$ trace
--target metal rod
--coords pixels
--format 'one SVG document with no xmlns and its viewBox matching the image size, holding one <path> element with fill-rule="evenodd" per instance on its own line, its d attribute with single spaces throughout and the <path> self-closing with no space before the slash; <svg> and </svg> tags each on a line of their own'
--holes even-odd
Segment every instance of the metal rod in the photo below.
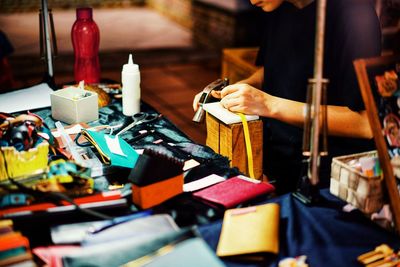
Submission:
<svg viewBox="0 0 400 267">
<path fill-rule="evenodd" d="M 53 10 L 49 9 L 50 26 L 51 32 L 51 37 L 53 52 L 54 57 L 55 56 L 57 56 L 58 52 L 57 43 L 56 32 L 55 32 L 53 16 L 52 11 Z"/>
<path fill-rule="evenodd" d="M 304 113 L 305 119 L 303 133 L 303 142 L 302 146 L 303 156 L 307 156 L 307 157 L 311 156 L 310 145 L 311 128 L 312 124 L 312 105 L 313 101 L 312 97 L 313 97 L 314 86 L 309 79 L 309 84 L 307 88 L 307 94 Z"/>
<path fill-rule="evenodd" d="M 327 156 L 328 154 L 328 121 L 327 114 L 328 116 L 327 105 L 327 85 L 328 81 L 325 79 L 323 84 L 322 87 L 321 105 L 321 109 L 322 117 L 321 115 L 322 121 L 322 144 L 320 152 L 321 157 L 322 156 Z"/>
<path fill-rule="evenodd" d="M 43 27 L 43 17 L 42 10 L 40 10 L 39 15 L 39 33 L 40 49 L 40 58 L 43 59 L 44 57 L 44 44 Z"/>
<path fill-rule="evenodd" d="M 45 58 L 47 65 L 48 74 L 52 79 L 54 74 L 53 70 L 52 53 L 51 48 L 52 50 L 51 43 L 49 29 L 49 18 L 47 0 L 41 0 L 42 6 L 43 26 L 45 38 Z"/>
<path fill-rule="evenodd" d="M 313 101 L 312 105 L 313 109 L 313 125 L 311 133 L 311 163 L 309 172 L 311 184 L 316 186 L 319 182 L 319 162 L 320 158 L 319 149 L 320 121 L 320 117 L 321 99 L 323 79 L 323 70 L 325 26 L 326 8 L 326 0 L 317 0 L 317 14 L 315 44 L 314 67 L 314 75 L 315 83 L 313 95 Z"/>
</svg>

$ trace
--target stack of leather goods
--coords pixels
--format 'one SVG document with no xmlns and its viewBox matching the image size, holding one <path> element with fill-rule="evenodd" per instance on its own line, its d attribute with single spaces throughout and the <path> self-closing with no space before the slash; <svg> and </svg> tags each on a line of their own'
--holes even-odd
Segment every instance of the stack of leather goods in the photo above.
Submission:
<svg viewBox="0 0 400 267">
<path fill-rule="evenodd" d="M 32 259 L 32 256 L 30 251 L 29 240 L 20 233 L 13 230 L 13 222 L 10 220 L 0 220 L 0 266 L 4 266 L 8 265 L 21 263 L 33 260 Z"/>
<path fill-rule="evenodd" d="M 128 179 L 132 182 L 132 197 L 133 203 L 144 209 L 150 208 L 159 204 L 183 192 L 183 171 L 184 161 L 180 159 L 148 149 L 146 149 L 139 157 L 134 168 L 132 170 Z"/>
<path fill-rule="evenodd" d="M 210 267 L 221 267 L 225 266 L 200 236 L 196 229 L 191 227 L 180 229 L 169 214 L 160 214 L 152 215 L 147 211 L 143 211 L 140 217 L 127 216 L 114 218 L 114 220 L 78 223 L 63 226 L 52 229 L 52 239 L 56 245 L 34 248 L 33 253 L 50 266 L 138 266 L 187 266 Z M 71 240 L 71 235 L 76 237 Z M 81 246 L 75 245 L 79 242 Z"/>
</svg>

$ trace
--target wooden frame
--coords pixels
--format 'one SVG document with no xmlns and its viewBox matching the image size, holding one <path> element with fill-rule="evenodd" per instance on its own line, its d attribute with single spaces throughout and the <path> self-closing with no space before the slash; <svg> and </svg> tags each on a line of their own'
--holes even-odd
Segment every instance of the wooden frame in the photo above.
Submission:
<svg viewBox="0 0 400 267">
<path fill-rule="evenodd" d="M 385 139 L 384 132 L 383 121 L 379 114 L 383 111 L 377 108 L 377 101 L 382 102 L 382 99 L 388 99 L 396 97 L 392 94 L 384 97 L 379 89 L 375 81 L 376 77 L 384 75 L 386 71 L 394 70 L 398 72 L 400 64 L 400 55 L 398 56 L 385 56 L 374 58 L 354 60 L 354 65 L 362 95 L 368 116 L 369 122 L 373 133 L 374 139 L 378 153 L 380 162 L 384 177 L 384 184 L 386 187 L 393 216 L 393 220 L 397 233 L 400 233 L 400 197 L 389 153 L 390 146 Z M 398 107 L 400 111 L 399 101 L 397 102 Z M 398 86 L 396 92 L 398 92 L 400 88 Z M 399 100 L 400 96 L 396 96 Z"/>
</svg>

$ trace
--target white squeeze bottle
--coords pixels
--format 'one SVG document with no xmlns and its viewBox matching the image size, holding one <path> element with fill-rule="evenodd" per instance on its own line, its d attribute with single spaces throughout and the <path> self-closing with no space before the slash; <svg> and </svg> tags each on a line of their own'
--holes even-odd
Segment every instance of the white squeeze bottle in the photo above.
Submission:
<svg viewBox="0 0 400 267">
<path fill-rule="evenodd" d="M 123 65 L 122 74 L 122 102 L 123 114 L 126 116 L 131 116 L 139 112 L 140 112 L 140 100 L 141 96 L 140 83 L 140 75 L 139 66 L 133 63 L 132 55 L 130 53 L 128 63 Z"/>
</svg>

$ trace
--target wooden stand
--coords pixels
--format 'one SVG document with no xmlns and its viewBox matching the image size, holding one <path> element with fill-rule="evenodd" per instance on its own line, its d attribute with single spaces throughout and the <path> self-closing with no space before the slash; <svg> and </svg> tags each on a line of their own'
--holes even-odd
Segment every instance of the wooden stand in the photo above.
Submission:
<svg viewBox="0 0 400 267">
<path fill-rule="evenodd" d="M 227 157 L 231 160 L 230 165 L 233 167 L 237 167 L 240 171 L 249 176 L 247 155 L 243 129 L 243 127 L 241 123 L 226 125 L 211 115 L 207 113 L 206 117 L 207 133 L 206 145 L 213 149 L 215 152 Z M 256 178 L 261 180 L 263 175 L 263 128 L 261 120 L 257 120 L 248 122 L 251 143 L 253 155 L 254 173 Z"/>
</svg>

